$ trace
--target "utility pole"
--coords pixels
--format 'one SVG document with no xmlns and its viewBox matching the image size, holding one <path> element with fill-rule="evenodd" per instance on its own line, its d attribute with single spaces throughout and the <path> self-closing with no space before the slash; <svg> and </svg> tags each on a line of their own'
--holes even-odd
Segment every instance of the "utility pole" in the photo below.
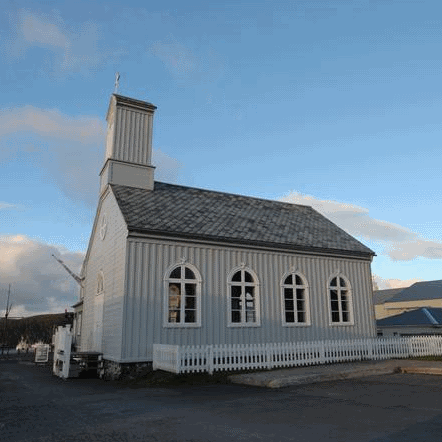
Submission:
<svg viewBox="0 0 442 442">
<path fill-rule="evenodd" d="M 4 329 L 3 337 L 2 354 L 4 353 L 4 346 L 7 345 L 7 323 L 8 317 L 12 307 L 12 303 L 11 305 L 9 304 L 11 288 L 11 284 L 9 284 L 9 285 L 6 308 L 5 312 L 5 316 Z M 8 355 L 9 353 L 9 346 L 8 348 Z"/>
</svg>

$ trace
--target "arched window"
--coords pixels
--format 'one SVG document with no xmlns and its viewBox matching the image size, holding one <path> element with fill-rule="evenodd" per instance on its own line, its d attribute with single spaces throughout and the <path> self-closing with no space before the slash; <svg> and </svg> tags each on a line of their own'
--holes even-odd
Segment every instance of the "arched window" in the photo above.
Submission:
<svg viewBox="0 0 442 442">
<path fill-rule="evenodd" d="M 331 324 L 353 324 L 353 319 L 352 304 L 351 287 L 349 281 L 344 277 L 339 275 L 331 278 L 328 289 L 330 300 L 330 316 Z"/>
<path fill-rule="evenodd" d="M 104 289 L 104 276 L 102 271 L 101 270 L 98 274 L 97 279 L 97 290 L 96 294 L 99 295 L 103 293 Z"/>
<path fill-rule="evenodd" d="M 165 301 L 166 309 L 165 326 L 199 326 L 201 323 L 201 302 L 200 298 L 201 290 L 201 278 L 196 268 L 189 264 L 181 264 L 175 266 L 166 273 L 166 297 Z"/>
<path fill-rule="evenodd" d="M 229 277 L 228 284 L 228 291 L 229 295 L 228 304 L 228 326 L 256 326 L 260 325 L 259 298 L 259 290 L 257 277 L 250 269 L 243 268 L 233 271 Z"/>
<path fill-rule="evenodd" d="M 304 276 L 297 272 L 293 272 L 284 276 L 281 286 L 282 297 L 283 315 L 282 319 L 283 325 L 310 325 L 309 302 L 308 284 Z"/>
</svg>

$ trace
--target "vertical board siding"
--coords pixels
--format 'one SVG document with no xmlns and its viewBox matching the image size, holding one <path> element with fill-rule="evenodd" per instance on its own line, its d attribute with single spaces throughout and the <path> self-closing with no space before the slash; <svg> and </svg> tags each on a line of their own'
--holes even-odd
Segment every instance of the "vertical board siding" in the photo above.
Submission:
<svg viewBox="0 0 442 442">
<path fill-rule="evenodd" d="M 104 279 L 103 333 L 102 348 L 105 357 L 112 359 L 121 359 L 121 330 L 123 326 L 123 310 L 126 245 L 127 231 L 113 194 L 109 193 L 104 199 L 97 213 L 96 230 L 92 232 L 90 248 L 85 268 L 84 297 L 81 350 L 86 351 L 93 350 L 94 309 L 96 293 L 98 272 L 103 271 Z M 107 231 L 104 240 L 101 239 L 99 232 L 101 217 L 106 213 L 107 225 Z"/>
<path fill-rule="evenodd" d="M 126 318 L 123 334 L 123 359 L 128 362 L 133 361 L 152 360 L 153 344 L 186 345 L 231 344 L 251 344 L 374 337 L 376 333 L 371 304 L 371 291 L 370 262 L 348 258 L 316 257 L 296 254 L 215 247 L 155 242 L 147 239 L 129 239 L 127 247 L 128 259 L 127 273 Z M 201 327 L 164 327 L 165 291 L 164 280 L 168 267 L 179 263 L 182 257 L 197 268 L 202 278 L 201 295 Z M 257 274 L 259 281 L 261 327 L 228 327 L 228 296 L 227 277 L 231 270 L 243 263 Z M 284 327 L 282 323 L 281 279 L 293 266 L 306 277 L 309 287 L 310 326 Z M 329 300 L 327 287 L 330 277 L 339 270 L 350 281 L 352 290 L 354 325 L 329 325 Z"/>
<path fill-rule="evenodd" d="M 114 142 L 113 153 L 112 157 L 117 160 L 136 163 L 139 164 L 150 165 L 151 160 L 150 155 L 153 121 L 153 115 L 141 112 L 118 107 L 116 110 L 116 118 Z"/>
</svg>

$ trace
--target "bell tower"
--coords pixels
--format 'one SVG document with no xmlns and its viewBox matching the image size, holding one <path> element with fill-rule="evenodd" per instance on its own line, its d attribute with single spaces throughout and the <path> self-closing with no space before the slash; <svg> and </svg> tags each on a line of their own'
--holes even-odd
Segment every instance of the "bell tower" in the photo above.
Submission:
<svg viewBox="0 0 442 442">
<path fill-rule="evenodd" d="M 106 118 L 107 122 L 106 148 L 104 165 L 100 173 L 100 195 L 105 190 L 108 184 L 117 184 L 149 190 L 153 190 L 154 180 L 154 168 L 151 164 L 152 150 L 153 117 L 157 106 L 147 102 L 114 94 L 112 94 Z"/>
</svg>

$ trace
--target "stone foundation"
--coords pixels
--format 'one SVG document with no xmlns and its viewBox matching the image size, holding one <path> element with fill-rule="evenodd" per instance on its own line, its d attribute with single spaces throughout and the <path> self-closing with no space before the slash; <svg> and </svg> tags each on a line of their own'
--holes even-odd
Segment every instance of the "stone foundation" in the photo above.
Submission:
<svg viewBox="0 0 442 442">
<path fill-rule="evenodd" d="M 107 380 L 128 380 L 134 379 L 141 378 L 149 373 L 153 372 L 152 362 L 121 363 L 116 362 L 108 360 L 104 360 L 103 368 L 100 374 L 100 378 Z"/>
</svg>

